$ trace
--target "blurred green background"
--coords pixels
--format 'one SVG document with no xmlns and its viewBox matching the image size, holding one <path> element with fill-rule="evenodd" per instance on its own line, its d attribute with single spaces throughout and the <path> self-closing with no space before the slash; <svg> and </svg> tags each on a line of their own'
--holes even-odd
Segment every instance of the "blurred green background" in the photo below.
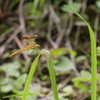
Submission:
<svg viewBox="0 0 100 100">
<path fill-rule="evenodd" d="M 32 42 L 32 44 L 40 44 L 42 48 L 44 48 L 50 51 L 52 56 L 54 60 L 55 70 L 58 87 L 59 96 L 61 100 L 90 100 L 90 82 L 91 78 L 90 63 L 90 40 L 88 31 L 86 26 L 84 22 L 79 18 L 63 6 L 66 5 L 70 5 L 73 9 L 84 17 L 86 21 L 90 24 L 94 31 L 96 38 L 98 47 L 100 44 L 100 22 L 99 24 L 100 18 L 100 0 L 0 0 L 0 100 L 21 100 L 21 96 L 8 98 L 3 98 L 4 96 L 11 95 L 17 93 L 22 93 L 25 85 L 26 79 L 32 63 L 37 55 L 38 51 L 34 51 L 30 50 L 21 52 L 15 55 L 10 58 L 9 55 L 14 52 L 28 45 L 26 41 L 22 41 L 22 36 L 27 36 L 31 37 L 34 35 L 39 35 L 35 42 Z M 27 100 L 52 100 L 53 95 L 48 71 L 46 62 L 44 57 L 40 57 L 36 71 L 30 86 L 29 92 L 40 93 L 47 95 L 45 96 L 28 96 Z M 100 82 L 98 80 L 98 96 L 97 100 L 100 100 L 100 90 L 99 86 Z M 98 66 L 98 72 L 100 72 L 100 68 Z"/>
</svg>

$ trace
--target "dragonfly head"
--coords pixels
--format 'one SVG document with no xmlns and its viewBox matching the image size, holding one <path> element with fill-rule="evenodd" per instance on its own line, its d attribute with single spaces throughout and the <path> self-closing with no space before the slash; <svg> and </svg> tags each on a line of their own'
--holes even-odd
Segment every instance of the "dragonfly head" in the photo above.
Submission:
<svg viewBox="0 0 100 100">
<path fill-rule="evenodd" d="M 38 44 L 36 44 L 36 48 L 40 48 L 41 46 Z"/>
<path fill-rule="evenodd" d="M 37 35 L 32 36 L 35 38 L 36 38 L 39 36 Z"/>
</svg>

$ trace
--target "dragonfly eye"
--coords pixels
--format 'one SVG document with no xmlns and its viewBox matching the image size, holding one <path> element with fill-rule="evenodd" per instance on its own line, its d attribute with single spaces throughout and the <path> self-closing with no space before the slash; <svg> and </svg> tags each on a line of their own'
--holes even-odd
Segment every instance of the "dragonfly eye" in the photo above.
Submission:
<svg viewBox="0 0 100 100">
<path fill-rule="evenodd" d="M 42 47 L 38 44 L 36 44 L 36 47 L 38 48 Z"/>
<path fill-rule="evenodd" d="M 36 38 L 39 36 L 37 35 L 32 36 L 35 38 Z"/>
<path fill-rule="evenodd" d="M 23 35 L 22 40 L 26 40 L 30 37 L 27 36 L 24 36 Z"/>
</svg>

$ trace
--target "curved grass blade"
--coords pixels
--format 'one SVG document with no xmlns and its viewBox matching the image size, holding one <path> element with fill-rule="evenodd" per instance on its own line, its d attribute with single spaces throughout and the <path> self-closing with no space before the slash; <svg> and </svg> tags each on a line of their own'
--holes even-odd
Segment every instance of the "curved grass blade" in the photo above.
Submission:
<svg viewBox="0 0 100 100">
<path fill-rule="evenodd" d="M 50 72 L 50 77 L 52 85 L 52 87 L 54 95 L 55 100 L 60 100 L 58 98 L 58 94 L 56 82 L 55 76 L 54 69 L 53 61 L 49 52 L 50 51 L 44 50 L 42 50 L 38 55 L 34 61 L 32 65 L 27 79 L 24 90 L 22 97 L 22 100 L 26 100 L 29 87 L 34 73 L 36 68 L 36 66 L 38 62 L 40 55 L 42 54 L 46 55 L 46 59 L 48 64 L 49 74 Z"/>
<path fill-rule="evenodd" d="M 91 100 L 96 100 L 96 93 L 97 87 L 96 89 L 97 81 L 97 59 L 96 46 L 96 41 L 94 33 L 91 27 L 85 19 L 71 8 L 70 7 L 65 5 L 64 7 L 65 7 L 71 11 L 83 20 L 86 24 L 88 28 L 90 36 L 91 46 L 91 71 L 92 75 L 91 84 Z"/>
<path fill-rule="evenodd" d="M 39 59 L 41 52 L 36 58 L 33 63 L 30 70 L 27 80 L 25 86 L 24 91 L 22 96 L 22 100 L 26 100 L 27 96 L 27 95 L 31 81 L 36 68 L 37 62 L 38 64 L 38 59 Z"/>
<path fill-rule="evenodd" d="M 46 50 L 44 50 L 44 51 L 46 58 L 48 66 L 50 77 L 52 85 L 52 87 L 54 95 L 55 100 L 59 100 L 57 88 L 56 81 L 55 75 L 56 76 L 54 72 L 54 66 L 52 58 L 50 53 Z"/>
<path fill-rule="evenodd" d="M 2 97 L 4 98 L 9 98 L 18 96 L 22 96 L 24 94 L 20 93 L 22 94 L 15 94 Z M 27 93 L 27 95 L 41 95 L 46 96 L 44 94 L 38 93 Z"/>
</svg>

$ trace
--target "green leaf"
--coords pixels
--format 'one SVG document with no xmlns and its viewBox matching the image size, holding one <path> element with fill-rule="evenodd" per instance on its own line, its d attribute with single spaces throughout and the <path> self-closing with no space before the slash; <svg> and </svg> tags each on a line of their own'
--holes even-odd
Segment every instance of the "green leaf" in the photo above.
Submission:
<svg viewBox="0 0 100 100">
<path fill-rule="evenodd" d="M 65 71 L 63 72 L 73 70 L 75 67 L 73 63 L 69 58 L 63 56 L 59 58 L 58 62 L 55 66 L 55 68 L 54 66 L 55 70 L 60 71 Z"/>
<path fill-rule="evenodd" d="M 73 93 L 73 89 L 71 85 L 69 85 L 65 87 L 62 89 L 63 93 L 64 91 L 63 96 L 68 96 Z"/>
<path fill-rule="evenodd" d="M 76 52 L 73 50 L 69 50 L 65 48 L 57 48 L 59 49 L 54 49 L 50 52 L 52 56 L 57 57 L 57 56 L 61 56 L 69 53 L 73 55 L 74 56 L 76 56 Z"/>
<path fill-rule="evenodd" d="M 33 92 L 38 93 L 40 92 L 41 86 L 38 84 L 33 84 L 30 88 L 28 92 L 31 93 L 35 93 Z M 27 100 L 37 100 L 37 95 L 28 95 L 27 98 Z M 39 94 L 39 95 L 40 95 L 41 94 Z"/>
<path fill-rule="evenodd" d="M 86 82 L 88 80 L 86 78 L 78 77 L 73 79 L 72 78 L 72 82 L 74 82 L 74 86 L 78 88 L 82 88 L 83 86 L 82 82 Z"/>
<path fill-rule="evenodd" d="M 81 87 L 79 91 L 80 93 L 84 93 L 88 92 L 89 89 L 90 91 L 90 86 L 87 85 L 86 87 L 86 85 L 84 86 L 82 88 Z"/>
<path fill-rule="evenodd" d="M 9 52 L 5 52 L 7 53 L 3 54 L 2 58 L 5 59 L 9 56 Z"/>
<path fill-rule="evenodd" d="M 100 0 L 96 1 L 96 4 L 99 9 L 100 9 L 100 1 L 98 1 Z"/>
<path fill-rule="evenodd" d="M 78 26 L 86 26 L 85 22 L 81 21 L 75 21 L 75 25 Z"/>
<path fill-rule="evenodd" d="M 17 89 L 21 89 L 26 80 L 27 76 L 27 74 L 23 74 L 19 77 L 18 78 L 15 82 L 15 83 Z"/>
<path fill-rule="evenodd" d="M 2 92 L 6 92 L 4 93 L 9 92 L 13 89 L 12 85 L 8 84 L 4 85 L 3 85 L 0 87 L 1 91 Z"/>
<path fill-rule="evenodd" d="M 73 11 L 79 12 L 80 8 L 81 8 L 82 4 L 77 2 L 75 2 L 72 4 L 67 6 L 71 6 L 69 7 L 75 10 Z M 62 10 L 66 12 L 70 12 L 69 8 L 68 10 L 64 5 L 62 8 Z"/>
<path fill-rule="evenodd" d="M 87 57 L 83 55 L 81 55 L 75 58 L 76 63 L 78 63 L 82 61 L 87 59 Z"/>
<path fill-rule="evenodd" d="M 84 78 L 91 79 L 91 75 L 89 71 L 83 70 L 81 72 L 81 76 Z"/>
<path fill-rule="evenodd" d="M 4 72 L 10 76 L 18 77 L 20 74 L 18 70 L 20 67 L 20 66 L 19 62 L 14 62 L 12 63 L 8 63 L 1 65 L 0 70 L 4 71 Z"/>
<path fill-rule="evenodd" d="M 90 84 L 91 81 L 91 75 L 89 71 L 85 71 L 85 70 L 83 70 L 81 71 L 81 77 L 78 77 L 71 80 L 74 82 L 74 86 L 80 89 L 79 91 L 80 93 L 84 93 L 87 92 L 90 89 L 90 85 L 87 85 L 87 84 Z M 85 85 L 86 84 L 86 85 Z"/>
<path fill-rule="evenodd" d="M 0 85 L 3 85 L 8 83 L 9 82 L 9 78 L 0 78 Z"/>
</svg>

